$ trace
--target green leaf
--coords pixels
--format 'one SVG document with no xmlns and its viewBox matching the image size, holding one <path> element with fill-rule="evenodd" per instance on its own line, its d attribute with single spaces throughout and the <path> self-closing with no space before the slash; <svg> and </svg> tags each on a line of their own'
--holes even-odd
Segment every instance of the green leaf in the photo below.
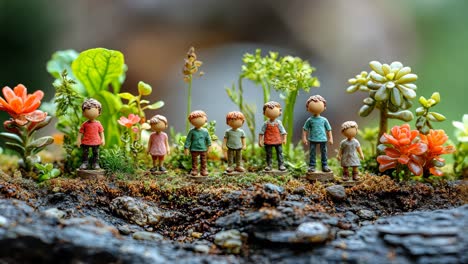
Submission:
<svg viewBox="0 0 468 264">
<path fill-rule="evenodd" d="M 60 81 L 62 72 L 66 70 L 68 74 L 68 77 L 72 79 L 77 80 L 77 78 L 73 74 L 71 66 L 73 61 L 79 56 L 79 53 L 74 50 L 68 50 L 58 51 L 53 54 L 51 58 L 47 63 L 47 70 L 52 76 Z M 81 94 L 86 91 L 84 87 L 79 81 L 73 87 Z"/>
<path fill-rule="evenodd" d="M 433 116 L 436 120 L 436 121 L 441 122 L 447 119 L 446 118 L 444 115 L 443 115 L 439 113 L 435 112 L 429 112 L 429 114 Z"/>
<path fill-rule="evenodd" d="M 159 101 L 157 102 L 156 102 L 150 105 L 143 107 L 143 109 L 149 109 L 153 110 L 158 109 L 164 106 L 164 102 L 163 101 Z"/>
<path fill-rule="evenodd" d="M 142 81 L 141 80 L 138 84 L 138 88 L 139 94 L 143 95 L 144 96 L 150 95 L 152 93 L 152 89 L 151 85 L 148 84 Z"/>
<path fill-rule="evenodd" d="M 42 137 L 35 140 L 29 144 L 27 145 L 26 149 L 28 150 L 32 150 L 38 148 L 42 148 L 53 143 L 54 141 L 53 137 L 47 136 L 46 137 Z"/>
<path fill-rule="evenodd" d="M 12 141 L 21 145 L 23 145 L 24 142 L 23 141 L 18 135 L 11 133 L 5 132 L 1 132 L 0 134 L 0 138 L 2 138 L 6 140 Z"/>
<path fill-rule="evenodd" d="M 429 108 L 430 106 L 426 98 L 422 96 L 419 98 L 419 100 L 420 104 L 426 108 Z"/>
<path fill-rule="evenodd" d="M 82 52 L 72 64 L 72 70 L 76 77 L 82 82 L 90 96 L 108 89 L 109 84 L 118 81 L 125 72 L 124 57 L 122 53 L 118 51 L 101 48 L 94 48 Z"/>
<path fill-rule="evenodd" d="M 393 113 L 387 113 L 387 114 L 389 118 L 398 119 L 407 122 L 411 121 L 414 117 L 412 113 L 413 112 L 411 112 L 407 110 L 404 110 L 399 112 Z"/>
<path fill-rule="evenodd" d="M 7 149 L 10 149 L 16 152 L 22 156 L 23 156 L 25 152 L 25 148 L 22 146 L 18 144 L 9 142 L 6 142 L 5 145 Z"/>
<path fill-rule="evenodd" d="M 135 96 L 130 93 L 126 92 L 124 93 L 119 93 L 118 96 L 123 99 L 130 100 L 135 98 Z"/>
</svg>

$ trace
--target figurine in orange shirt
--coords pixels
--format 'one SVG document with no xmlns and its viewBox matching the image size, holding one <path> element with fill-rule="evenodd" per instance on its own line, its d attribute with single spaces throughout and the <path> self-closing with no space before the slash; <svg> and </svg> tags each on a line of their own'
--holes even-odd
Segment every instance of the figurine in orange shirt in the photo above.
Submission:
<svg viewBox="0 0 468 264">
<path fill-rule="evenodd" d="M 83 153 L 82 158 L 82 163 L 79 169 L 81 170 L 92 169 L 96 170 L 100 169 L 99 162 L 99 146 L 104 146 L 105 142 L 104 135 L 104 130 L 100 122 L 95 119 L 100 116 L 102 109 L 101 103 L 94 99 L 88 99 L 82 104 L 82 108 L 83 116 L 88 120 L 81 125 L 77 139 L 77 145 L 82 148 Z M 89 168 L 89 151 L 90 147 L 92 151 L 91 166 Z"/>
<path fill-rule="evenodd" d="M 265 147 L 266 153 L 266 157 L 267 165 L 265 171 L 272 171 L 272 149 L 275 148 L 278 162 L 278 169 L 281 171 L 286 171 L 286 167 L 284 166 L 284 162 L 282 150 L 282 144 L 286 144 L 286 139 L 287 133 L 280 120 L 276 120 L 281 114 L 282 111 L 281 106 L 278 102 L 272 101 L 266 103 L 263 107 L 263 111 L 264 115 L 268 120 L 264 122 L 264 123 L 259 134 L 259 141 L 258 143 L 260 147 Z"/>
</svg>

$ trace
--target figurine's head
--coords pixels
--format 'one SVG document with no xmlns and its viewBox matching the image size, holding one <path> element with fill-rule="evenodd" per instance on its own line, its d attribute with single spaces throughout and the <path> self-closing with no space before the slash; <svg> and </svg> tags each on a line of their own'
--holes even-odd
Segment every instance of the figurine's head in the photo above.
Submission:
<svg viewBox="0 0 468 264">
<path fill-rule="evenodd" d="M 201 110 L 198 110 L 191 112 L 189 116 L 188 117 L 189 122 L 196 128 L 198 129 L 205 125 L 207 121 L 207 116 L 205 112 Z"/>
<path fill-rule="evenodd" d="M 164 130 L 168 127 L 168 123 L 167 118 L 161 115 L 154 115 L 149 121 L 150 127 L 151 125 L 151 130 L 155 132 L 160 132 Z"/>
<path fill-rule="evenodd" d="M 265 103 L 263 107 L 263 112 L 264 116 L 271 120 L 273 120 L 277 118 L 281 115 L 282 111 L 282 109 L 280 103 L 274 101 L 270 101 L 270 102 Z"/>
<path fill-rule="evenodd" d="M 238 111 L 231 111 L 233 112 L 229 112 L 226 116 L 226 124 L 232 128 L 232 129 L 236 129 L 240 128 L 243 124 L 245 120 L 244 114 Z"/>
<path fill-rule="evenodd" d="M 85 100 L 82 105 L 82 108 L 83 116 L 89 120 L 94 120 L 98 117 L 100 116 L 102 109 L 101 103 L 98 101 L 94 99 L 90 98 L 90 99 Z"/>
<path fill-rule="evenodd" d="M 320 115 L 326 108 L 326 101 L 322 96 L 318 95 L 312 95 L 314 96 L 310 96 L 306 103 L 306 107 L 307 111 L 314 115 Z"/>
<path fill-rule="evenodd" d="M 347 121 L 342 124 L 341 129 L 342 134 L 347 138 L 350 139 L 354 138 L 357 135 L 358 131 L 358 126 L 356 122 L 354 121 Z"/>
</svg>

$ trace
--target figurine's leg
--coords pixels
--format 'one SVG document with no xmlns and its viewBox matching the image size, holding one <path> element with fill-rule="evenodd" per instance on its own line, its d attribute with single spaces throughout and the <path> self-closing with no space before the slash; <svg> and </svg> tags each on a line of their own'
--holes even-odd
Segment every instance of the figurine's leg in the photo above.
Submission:
<svg viewBox="0 0 468 264">
<path fill-rule="evenodd" d="M 309 167 L 308 171 L 311 172 L 315 172 L 316 162 L 316 143 L 311 141 L 309 141 L 309 147 L 310 145 L 309 152 Z"/>
<path fill-rule="evenodd" d="M 228 166 L 226 170 L 228 172 L 232 172 L 233 170 L 232 166 L 233 164 L 234 154 L 234 150 L 230 148 L 228 148 L 227 153 L 228 162 Z"/>
<path fill-rule="evenodd" d="M 89 146 L 82 144 L 81 143 L 82 155 L 82 163 L 79 168 L 81 170 L 86 170 L 88 168 L 89 152 Z"/>
<path fill-rule="evenodd" d="M 359 172 L 358 171 L 358 167 L 356 166 L 351 167 L 353 168 L 353 170 L 352 177 L 354 181 L 356 181 L 360 180 L 359 175 L 358 177 Z"/>
<path fill-rule="evenodd" d="M 325 172 L 331 172 L 331 170 L 328 166 L 327 151 L 327 142 L 320 142 L 321 157 L 322 171 Z"/>
<path fill-rule="evenodd" d="M 207 151 L 204 151 L 200 153 L 201 167 L 201 175 L 204 176 L 208 176 L 207 165 Z"/>
<path fill-rule="evenodd" d="M 91 147 L 93 156 L 92 157 L 92 165 L 94 170 L 98 170 L 100 169 L 99 162 L 99 145 L 95 146 L 93 146 Z"/>
<path fill-rule="evenodd" d="M 244 172 L 245 170 L 242 166 L 242 149 L 238 149 L 234 151 L 235 154 L 235 158 L 236 166 L 235 170 L 239 172 Z"/>
<path fill-rule="evenodd" d="M 278 145 L 275 146 L 275 147 L 278 163 L 278 169 L 281 171 L 285 171 L 286 169 L 286 167 L 284 165 L 284 161 L 282 149 L 282 145 L 280 144 Z"/>
<path fill-rule="evenodd" d="M 265 145 L 266 155 L 266 159 L 267 167 L 264 169 L 267 171 L 271 170 L 272 162 L 272 150 L 273 146 L 271 145 L 266 145 L 265 143 L 264 147 Z"/>
<path fill-rule="evenodd" d="M 342 180 L 344 181 L 348 181 L 349 179 L 349 174 L 348 167 L 343 167 L 343 173 Z"/>
<path fill-rule="evenodd" d="M 152 172 L 153 172 L 157 171 L 158 167 L 157 169 L 158 156 L 154 155 L 151 155 L 152 159 L 153 167 L 149 170 Z"/>
<path fill-rule="evenodd" d="M 196 176 L 198 175 L 198 157 L 200 154 L 200 152 L 192 151 L 191 154 L 192 160 L 192 164 L 191 175 Z"/>
</svg>

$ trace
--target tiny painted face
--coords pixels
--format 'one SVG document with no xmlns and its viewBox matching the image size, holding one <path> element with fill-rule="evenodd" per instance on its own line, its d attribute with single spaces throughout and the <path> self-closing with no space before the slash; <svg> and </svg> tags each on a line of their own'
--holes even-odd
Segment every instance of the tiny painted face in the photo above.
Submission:
<svg viewBox="0 0 468 264">
<path fill-rule="evenodd" d="M 237 129 L 241 127 L 242 127 L 243 123 L 244 122 L 240 119 L 231 119 L 228 121 L 228 125 L 233 129 Z"/>
<path fill-rule="evenodd" d="M 99 110 L 98 108 L 91 108 L 89 109 L 85 109 L 83 112 L 83 116 L 89 120 L 95 120 L 100 115 Z"/>
<path fill-rule="evenodd" d="M 162 121 L 160 122 L 151 124 L 151 127 L 152 131 L 156 132 L 160 132 L 166 129 L 167 127 L 167 125 L 163 122 Z"/>
<path fill-rule="evenodd" d="M 281 109 L 277 107 L 272 108 L 272 109 L 267 107 L 265 110 L 265 111 L 264 115 L 271 120 L 273 120 L 277 118 L 281 115 Z"/>
<path fill-rule="evenodd" d="M 308 112 L 309 112 L 314 115 L 318 115 L 322 113 L 325 109 L 326 108 L 323 102 L 319 101 L 317 102 L 311 101 L 308 105 Z"/>
<path fill-rule="evenodd" d="M 350 127 L 352 128 L 348 128 L 342 131 L 342 133 L 346 138 L 350 139 L 354 138 L 357 134 L 358 133 L 358 129 L 354 127 Z"/>
<path fill-rule="evenodd" d="M 203 117 L 199 117 L 193 118 L 191 119 L 190 122 L 196 129 L 197 127 L 197 129 L 202 127 L 207 121 L 206 117 L 205 117 L 201 116 Z"/>
</svg>

